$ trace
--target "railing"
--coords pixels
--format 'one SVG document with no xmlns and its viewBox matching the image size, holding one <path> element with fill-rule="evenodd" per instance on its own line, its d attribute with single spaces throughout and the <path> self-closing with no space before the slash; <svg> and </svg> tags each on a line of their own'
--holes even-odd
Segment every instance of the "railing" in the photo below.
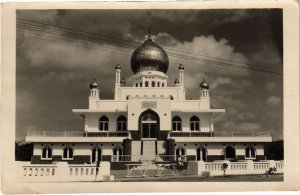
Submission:
<svg viewBox="0 0 300 195">
<path fill-rule="evenodd" d="M 173 162 L 178 160 L 178 156 L 172 155 L 158 155 L 154 156 L 142 155 L 115 155 L 111 156 L 111 161 L 114 162 L 124 162 L 137 161 L 141 162 L 145 161 L 162 162 Z M 186 156 L 184 155 L 182 155 L 182 161 L 186 162 Z"/>
<path fill-rule="evenodd" d="M 128 132 L 127 131 L 111 132 L 106 131 L 100 132 L 91 132 L 73 131 L 28 131 L 27 134 L 28 137 L 126 137 L 128 136 Z"/>
<path fill-rule="evenodd" d="M 232 162 L 227 161 L 205 162 L 201 161 L 195 162 L 189 162 L 188 167 L 188 172 L 196 174 L 201 174 L 202 171 L 209 172 L 210 176 L 223 175 L 224 173 L 223 166 L 222 166 L 225 162 L 228 166 L 224 174 L 231 175 L 253 174 L 266 174 L 269 169 L 270 171 L 270 168 L 276 168 L 275 174 L 276 173 L 283 173 L 283 161 L 266 160 L 262 161 L 254 162 L 250 160 L 246 161 Z M 195 167 L 200 167 L 196 164 L 202 164 L 202 169 L 195 169 Z"/>
<path fill-rule="evenodd" d="M 100 162 L 99 167 L 95 164 L 68 165 L 68 164 L 64 162 L 60 162 L 55 164 L 44 165 L 38 164 L 32 164 L 25 162 L 18 162 L 17 179 L 21 181 L 28 182 L 40 182 L 67 181 L 102 181 L 110 178 L 110 162 Z"/>
<path fill-rule="evenodd" d="M 215 132 L 172 132 L 170 133 L 170 137 L 270 137 L 270 131 L 230 131 L 232 132 L 226 131 L 217 131 Z"/>
</svg>

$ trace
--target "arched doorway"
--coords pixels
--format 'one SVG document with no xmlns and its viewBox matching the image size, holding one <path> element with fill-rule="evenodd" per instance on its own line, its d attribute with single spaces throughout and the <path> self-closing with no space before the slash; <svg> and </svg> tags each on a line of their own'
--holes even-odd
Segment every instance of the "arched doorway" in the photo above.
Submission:
<svg viewBox="0 0 300 195">
<path fill-rule="evenodd" d="M 154 111 L 150 110 L 147 110 L 141 114 L 140 117 L 139 121 L 140 133 L 140 138 L 143 139 L 157 139 L 159 134 L 159 116 Z"/>
</svg>

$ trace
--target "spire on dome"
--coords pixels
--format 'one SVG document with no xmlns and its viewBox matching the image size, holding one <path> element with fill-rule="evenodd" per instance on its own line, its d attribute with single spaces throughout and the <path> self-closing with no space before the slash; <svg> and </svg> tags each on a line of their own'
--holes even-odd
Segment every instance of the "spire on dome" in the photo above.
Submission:
<svg viewBox="0 0 300 195">
<path fill-rule="evenodd" d="M 152 37 L 151 33 L 151 29 L 152 28 L 148 27 L 148 32 L 146 41 L 151 40 L 152 40 L 151 35 Z"/>
</svg>

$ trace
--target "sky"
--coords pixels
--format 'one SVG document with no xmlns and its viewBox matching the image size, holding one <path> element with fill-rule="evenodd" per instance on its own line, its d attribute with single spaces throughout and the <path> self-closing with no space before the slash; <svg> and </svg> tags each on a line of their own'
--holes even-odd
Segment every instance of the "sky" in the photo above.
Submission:
<svg viewBox="0 0 300 195">
<path fill-rule="evenodd" d="M 200 94 L 199 85 L 204 77 L 210 86 L 211 108 L 226 108 L 225 113 L 219 115 L 215 120 L 215 131 L 271 131 L 274 140 L 283 139 L 283 49 L 282 26 L 282 9 L 247 9 L 231 10 L 226 10 L 17 10 L 16 85 L 16 141 L 24 141 L 27 130 L 68 130 L 73 131 L 84 130 L 84 120 L 71 112 L 73 108 L 88 108 L 89 85 L 95 76 L 99 82 L 101 99 L 112 99 L 115 76 L 114 66 L 119 63 L 122 68 L 122 75 L 125 79 L 127 87 L 132 85 L 131 77 L 133 74 L 130 68 L 130 58 L 134 50 L 144 41 L 150 27 L 155 42 L 167 51 L 170 63 L 167 75 L 169 76 L 168 85 L 174 87 L 174 81 L 178 74 L 178 66 L 181 62 L 185 67 L 185 77 L 186 99 L 198 99 Z"/>
</svg>

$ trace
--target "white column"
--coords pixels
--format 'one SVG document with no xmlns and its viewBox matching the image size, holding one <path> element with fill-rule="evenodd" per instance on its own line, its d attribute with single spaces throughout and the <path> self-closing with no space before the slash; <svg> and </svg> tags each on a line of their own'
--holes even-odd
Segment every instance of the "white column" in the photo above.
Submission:
<svg viewBox="0 0 300 195">
<path fill-rule="evenodd" d="M 120 86 L 121 76 L 121 69 L 116 69 L 116 77 L 115 84 L 116 86 Z"/>
<path fill-rule="evenodd" d="M 179 82 L 180 86 L 184 86 L 184 71 L 185 70 L 181 69 L 179 71 Z"/>
</svg>

